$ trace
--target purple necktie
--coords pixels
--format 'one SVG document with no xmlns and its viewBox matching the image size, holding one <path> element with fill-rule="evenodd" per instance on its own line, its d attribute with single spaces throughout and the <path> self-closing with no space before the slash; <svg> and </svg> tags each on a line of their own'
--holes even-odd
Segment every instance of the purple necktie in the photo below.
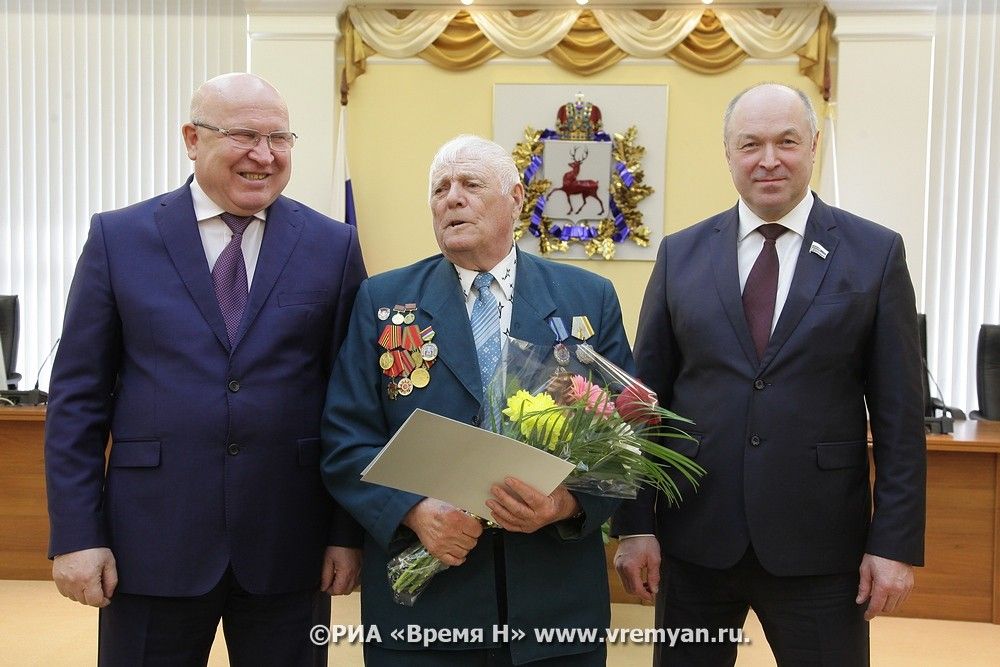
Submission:
<svg viewBox="0 0 1000 667">
<path fill-rule="evenodd" d="M 752 338 L 758 355 L 758 359 L 762 359 L 771 333 L 771 327 L 774 314 L 779 270 L 779 262 L 776 250 L 775 242 L 788 228 L 776 223 L 760 225 L 757 229 L 765 239 L 763 246 L 747 278 L 742 297 L 745 314 Z"/>
<path fill-rule="evenodd" d="M 219 256 L 212 270 L 212 276 L 216 294 L 225 322 L 229 340 L 232 345 L 235 341 L 241 320 L 243 316 L 248 298 L 248 285 L 245 261 L 241 248 L 242 236 L 254 216 L 242 217 L 223 211 L 219 216 L 232 231 L 232 238 Z"/>
</svg>

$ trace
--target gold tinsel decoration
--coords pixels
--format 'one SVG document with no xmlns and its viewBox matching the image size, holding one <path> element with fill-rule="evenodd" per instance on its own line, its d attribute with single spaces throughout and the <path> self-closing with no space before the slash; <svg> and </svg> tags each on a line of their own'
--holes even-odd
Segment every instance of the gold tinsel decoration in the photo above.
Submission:
<svg viewBox="0 0 1000 667">
<path fill-rule="evenodd" d="M 618 208 L 629 231 L 627 238 L 640 247 L 648 247 L 651 231 L 642 223 L 642 215 L 637 205 L 654 191 L 651 187 L 643 183 L 644 173 L 640 162 L 646 149 L 636 143 L 637 128 L 633 126 L 623 133 L 613 134 L 612 161 L 623 164 L 632 177 L 631 187 L 624 182 L 618 169 L 613 169 L 609 192 L 614 203 Z M 525 199 L 520 218 L 514 232 L 515 241 L 520 239 L 525 233 L 532 234 L 532 216 L 540 200 L 551 190 L 551 182 L 540 176 L 540 167 L 525 185 Z M 588 258 L 598 254 L 606 260 L 613 259 L 618 243 L 612 238 L 616 232 L 615 220 L 611 217 L 605 217 L 598 222 L 596 236 L 583 243 Z M 541 160 L 544 148 L 541 131 L 526 127 L 523 141 L 515 146 L 512 156 L 524 183 L 525 172 L 536 157 Z M 558 252 L 565 253 L 570 243 L 551 233 L 552 219 L 540 213 L 538 227 L 539 248 L 542 255 Z M 571 238 L 573 242 L 584 242 Z"/>
</svg>

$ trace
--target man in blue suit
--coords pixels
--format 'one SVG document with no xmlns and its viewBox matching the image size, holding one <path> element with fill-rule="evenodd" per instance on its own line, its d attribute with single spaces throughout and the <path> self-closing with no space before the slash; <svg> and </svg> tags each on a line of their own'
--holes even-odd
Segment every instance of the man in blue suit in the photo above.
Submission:
<svg viewBox="0 0 1000 667">
<path fill-rule="evenodd" d="M 817 141 L 816 116 L 805 94 L 784 86 L 764 83 L 733 99 L 725 115 L 725 153 L 740 200 L 738 206 L 664 239 L 643 302 L 635 348 L 639 373 L 669 408 L 694 420 L 698 442 L 685 451 L 708 471 L 696 493 L 687 493 L 680 508 L 669 508 L 649 492 L 621 506 L 612 525 L 622 537 L 615 565 L 628 591 L 656 604 L 659 627 L 741 628 L 750 607 L 754 609 L 780 665 L 868 665 L 868 620 L 898 607 L 913 586 L 913 565 L 922 565 L 926 468 L 916 307 L 899 234 L 826 204 L 808 190 Z M 710 666 L 735 664 L 735 642 L 657 646 L 655 665 Z M 868 423 L 874 443 L 874 514 L 869 483 Z"/>
<path fill-rule="evenodd" d="M 205 665 L 221 617 L 232 665 L 326 665 L 326 648 L 309 642 L 310 626 L 329 623 L 330 594 L 348 594 L 355 585 L 360 566 L 360 527 L 327 496 L 319 475 L 319 428 L 328 374 L 344 336 L 357 288 L 366 275 L 355 230 L 280 195 L 289 180 L 293 143 L 285 101 L 269 83 L 251 74 L 233 73 L 209 80 L 193 94 L 190 121 L 181 128 L 195 174 L 179 189 L 118 211 L 95 214 L 69 295 L 61 346 L 53 368 L 45 450 L 54 580 L 63 596 L 100 608 L 99 664 L 104 665 Z"/>
<path fill-rule="evenodd" d="M 362 622 L 379 628 L 382 643 L 366 645 L 366 665 L 422 667 L 531 664 L 582 667 L 605 664 L 605 646 L 593 641 L 539 642 L 532 628 L 606 628 L 609 622 L 609 597 L 600 527 L 617 504 L 612 500 L 570 491 L 560 485 L 550 496 L 500 472 L 491 505 L 492 519 L 501 527 L 483 530 L 478 521 L 441 501 L 359 481 L 360 473 L 417 407 L 478 426 L 484 383 L 491 371 L 481 368 L 476 342 L 492 340 L 480 332 L 493 330 L 497 347 L 509 337 L 554 346 L 560 325 L 568 332 L 572 318 L 587 318 L 594 332 L 587 342 L 615 363 L 630 368 L 631 356 L 623 329 L 619 302 L 610 282 L 584 270 L 543 260 L 516 250 L 512 228 L 522 209 L 524 190 L 510 154 L 492 141 L 465 135 L 443 145 L 430 168 L 430 200 L 435 234 L 442 254 L 366 280 L 359 292 L 344 348 L 331 379 L 323 428 L 323 474 L 329 491 L 366 528 L 362 577 Z M 395 552 L 418 541 L 451 568 L 437 575 L 411 608 L 393 602 L 385 567 Z M 396 345 L 385 336 L 390 316 L 433 335 L 428 375 L 396 373 L 379 359 Z M 391 637 L 392 631 L 409 626 L 459 631 L 459 641 L 424 644 Z M 527 635 L 520 641 L 493 631 L 506 625 Z M 490 303 L 482 317 L 475 314 L 478 300 Z"/>
</svg>

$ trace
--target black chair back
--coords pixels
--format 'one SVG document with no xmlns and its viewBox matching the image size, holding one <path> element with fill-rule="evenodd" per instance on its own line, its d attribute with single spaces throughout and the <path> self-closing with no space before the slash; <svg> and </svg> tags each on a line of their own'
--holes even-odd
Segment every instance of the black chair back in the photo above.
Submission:
<svg viewBox="0 0 1000 667">
<path fill-rule="evenodd" d="M 972 415 L 976 418 L 1000 421 L 1000 325 L 990 324 L 983 324 L 980 329 L 977 348 L 977 362 L 976 373 L 979 410 Z"/>
<path fill-rule="evenodd" d="M 0 295 L 0 338 L 8 383 L 10 388 L 14 388 L 21 375 L 15 374 L 19 337 L 19 304 L 17 295 Z M 1 390 L 9 387 L 0 387 Z"/>
</svg>

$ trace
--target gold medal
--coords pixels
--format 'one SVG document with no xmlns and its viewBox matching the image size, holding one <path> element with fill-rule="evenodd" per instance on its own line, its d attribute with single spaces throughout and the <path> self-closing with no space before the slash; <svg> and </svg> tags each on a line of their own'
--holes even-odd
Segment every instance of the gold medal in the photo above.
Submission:
<svg viewBox="0 0 1000 667">
<path fill-rule="evenodd" d="M 383 370 L 387 370 L 391 368 L 393 364 L 393 358 L 390 352 L 386 351 L 379 358 L 379 365 Z"/>
<path fill-rule="evenodd" d="M 422 388 L 427 386 L 430 381 L 430 375 L 426 368 L 421 367 L 414 369 L 409 378 L 415 388 Z"/>
<path fill-rule="evenodd" d="M 430 381 L 429 369 L 437 355 L 437 345 L 428 342 L 434 335 L 432 327 L 428 326 L 423 329 L 415 324 L 417 304 L 413 303 L 395 304 L 391 309 L 384 307 L 379 308 L 376 313 L 379 320 L 390 320 L 383 327 L 378 339 L 379 345 L 386 351 L 379 356 L 379 365 L 385 375 L 391 379 L 386 388 L 388 399 L 395 400 L 401 396 L 408 396 L 417 388 L 426 387 Z"/>
<path fill-rule="evenodd" d="M 585 341 L 590 337 L 594 335 L 594 330 L 591 325 L 587 316 L 583 315 L 573 317 L 572 322 L 572 335 L 579 340 Z"/>
</svg>

